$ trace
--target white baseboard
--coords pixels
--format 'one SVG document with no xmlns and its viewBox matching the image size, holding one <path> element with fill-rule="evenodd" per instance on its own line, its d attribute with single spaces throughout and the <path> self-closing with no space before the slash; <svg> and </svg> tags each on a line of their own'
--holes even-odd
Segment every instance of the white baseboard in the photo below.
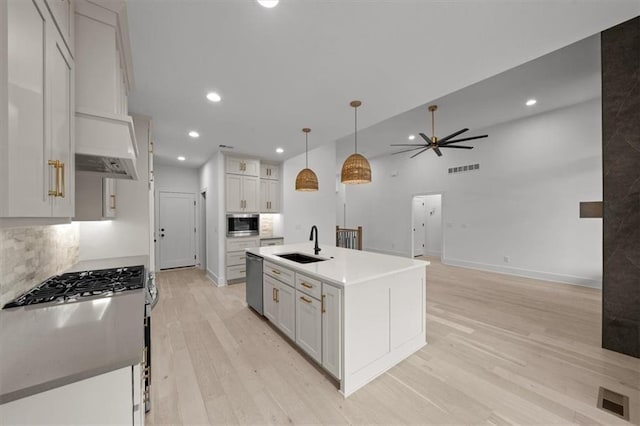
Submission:
<svg viewBox="0 0 640 426">
<path fill-rule="evenodd" d="M 543 280 L 548 281 L 568 284 L 601 289 L 602 287 L 602 280 L 595 280 L 590 278 L 568 275 L 539 271 L 530 270 L 519 268 L 468 261 L 447 258 L 442 260 L 442 264 L 456 266 L 485 271 L 502 273 L 503 274 Z"/>
<path fill-rule="evenodd" d="M 225 284 L 221 285 L 220 283 L 221 279 L 214 273 L 209 269 L 207 267 L 206 271 L 206 275 L 208 279 L 212 281 L 215 286 L 220 287 L 224 285 Z"/>
<path fill-rule="evenodd" d="M 441 258 L 441 251 L 426 251 L 425 255 L 428 256 L 436 257 Z"/>
</svg>

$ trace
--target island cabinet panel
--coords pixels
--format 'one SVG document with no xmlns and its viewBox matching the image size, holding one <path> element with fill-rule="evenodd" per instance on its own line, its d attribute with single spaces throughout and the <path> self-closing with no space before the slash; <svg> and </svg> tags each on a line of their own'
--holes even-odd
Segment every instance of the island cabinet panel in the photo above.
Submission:
<svg viewBox="0 0 640 426">
<path fill-rule="evenodd" d="M 400 347 L 408 341 L 424 332 L 425 320 L 422 308 L 425 297 L 422 285 L 415 281 L 399 281 L 394 283 L 391 292 L 390 306 L 391 328 L 390 334 L 391 340 L 390 345 L 392 350 Z"/>
<path fill-rule="evenodd" d="M 342 364 L 342 299 L 341 295 L 342 291 L 338 288 L 322 282 L 321 308 L 322 314 L 322 365 L 328 372 L 338 379 L 342 378 L 341 368 Z"/>
<path fill-rule="evenodd" d="M 291 286 L 294 286 L 295 281 L 294 278 L 294 272 L 286 268 L 284 268 L 274 263 L 266 261 L 264 263 L 264 273 L 273 277 L 274 278 Z"/>
<path fill-rule="evenodd" d="M 284 334 L 291 339 L 295 341 L 295 330 L 296 322 L 295 289 L 283 283 L 278 283 L 278 287 L 276 291 L 276 301 L 278 309 L 277 325 Z"/>
<path fill-rule="evenodd" d="M 264 316 L 270 321 L 274 324 L 277 324 L 277 314 L 276 297 L 277 281 L 271 277 L 265 274 L 263 277 L 263 302 Z"/>
<path fill-rule="evenodd" d="M 321 305 L 320 301 L 296 289 L 296 336 L 295 341 L 306 353 L 319 363 L 321 363 L 322 355 L 322 320 Z"/>
</svg>

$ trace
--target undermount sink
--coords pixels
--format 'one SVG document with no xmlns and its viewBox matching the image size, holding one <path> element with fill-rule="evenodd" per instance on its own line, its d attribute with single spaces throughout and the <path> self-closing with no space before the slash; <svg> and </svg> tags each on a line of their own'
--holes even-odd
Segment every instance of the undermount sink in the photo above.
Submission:
<svg viewBox="0 0 640 426">
<path fill-rule="evenodd" d="M 276 254 L 276 256 L 299 263 L 304 264 L 318 262 L 327 260 L 328 259 L 319 258 L 306 255 L 302 253 L 296 253 Z"/>
</svg>

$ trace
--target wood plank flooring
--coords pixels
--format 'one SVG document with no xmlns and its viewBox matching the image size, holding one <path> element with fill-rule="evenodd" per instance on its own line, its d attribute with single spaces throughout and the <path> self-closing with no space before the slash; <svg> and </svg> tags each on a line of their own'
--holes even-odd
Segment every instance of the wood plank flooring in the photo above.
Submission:
<svg viewBox="0 0 640 426">
<path fill-rule="evenodd" d="M 595 424 L 618 425 L 640 424 L 640 360 L 600 348 L 601 294 L 598 290 L 447 266 L 431 259 L 433 263 L 427 270 L 427 346 L 345 400 L 332 383 L 263 320 L 246 307 L 244 283 L 216 289 L 200 270 L 192 269 L 157 273 L 161 299 L 152 314 L 152 410 L 145 419 L 150 425 L 181 424 L 482 424 L 492 425 L 519 424 Z M 631 404 L 630 423 L 595 407 L 599 385 L 627 395 Z"/>
</svg>

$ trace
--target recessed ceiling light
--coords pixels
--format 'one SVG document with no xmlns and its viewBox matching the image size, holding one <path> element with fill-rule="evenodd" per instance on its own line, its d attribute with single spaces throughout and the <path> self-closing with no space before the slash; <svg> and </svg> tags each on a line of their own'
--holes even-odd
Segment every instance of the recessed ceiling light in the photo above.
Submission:
<svg viewBox="0 0 640 426">
<path fill-rule="evenodd" d="M 260 5 L 266 8 L 272 8 L 278 5 L 279 1 L 280 0 L 257 0 Z"/>
<path fill-rule="evenodd" d="M 276 147 L 276 152 L 280 154 L 284 152 L 283 148 L 278 147 L 277 149 Z"/>
<path fill-rule="evenodd" d="M 527 99 L 526 106 L 532 106 L 536 104 L 537 102 L 537 100 L 535 99 L 529 99 L 528 101 Z"/>
<path fill-rule="evenodd" d="M 180 161 L 184 161 L 187 159 L 183 156 L 179 156 L 176 158 Z"/>
<path fill-rule="evenodd" d="M 207 99 L 212 102 L 219 102 L 221 101 L 221 97 L 218 93 L 214 92 L 208 92 L 206 96 Z"/>
<path fill-rule="evenodd" d="M 413 135 L 409 135 L 408 139 L 410 140 L 414 140 L 415 139 L 415 135 L 411 134 Z"/>
<path fill-rule="evenodd" d="M 200 136 L 198 132 L 196 131 L 191 131 L 187 134 L 192 138 L 198 138 Z"/>
</svg>

